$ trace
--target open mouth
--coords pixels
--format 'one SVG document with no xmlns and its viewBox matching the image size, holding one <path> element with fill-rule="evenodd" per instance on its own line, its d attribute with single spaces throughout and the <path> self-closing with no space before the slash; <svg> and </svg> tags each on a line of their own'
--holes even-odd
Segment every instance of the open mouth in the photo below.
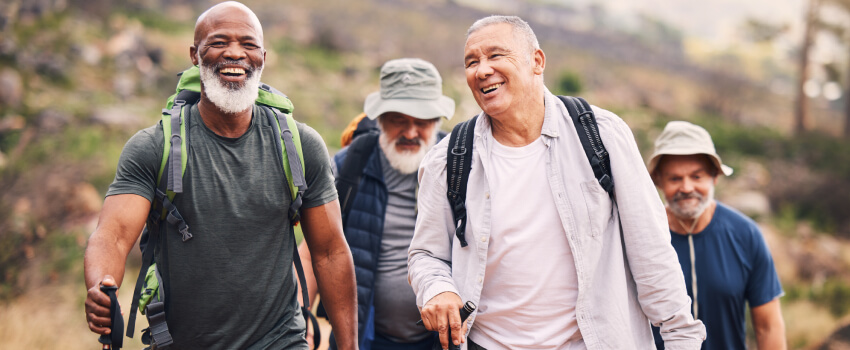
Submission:
<svg viewBox="0 0 850 350">
<path fill-rule="evenodd" d="M 237 67 L 227 67 L 219 70 L 219 73 L 226 76 L 233 77 L 238 77 L 246 74 L 245 69 Z"/>
<path fill-rule="evenodd" d="M 502 86 L 502 83 L 496 83 L 498 84 L 494 84 L 481 89 L 481 92 L 485 94 L 491 93 L 497 89 Z"/>
</svg>

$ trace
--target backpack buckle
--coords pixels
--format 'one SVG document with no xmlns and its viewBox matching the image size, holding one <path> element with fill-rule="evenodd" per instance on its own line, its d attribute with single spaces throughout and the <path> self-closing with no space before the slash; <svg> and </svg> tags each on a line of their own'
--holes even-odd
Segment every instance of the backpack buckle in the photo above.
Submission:
<svg viewBox="0 0 850 350">
<path fill-rule="evenodd" d="M 456 147 L 451 149 L 451 153 L 454 155 L 458 156 L 465 155 L 467 151 L 467 148 L 465 147 Z"/>
</svg>

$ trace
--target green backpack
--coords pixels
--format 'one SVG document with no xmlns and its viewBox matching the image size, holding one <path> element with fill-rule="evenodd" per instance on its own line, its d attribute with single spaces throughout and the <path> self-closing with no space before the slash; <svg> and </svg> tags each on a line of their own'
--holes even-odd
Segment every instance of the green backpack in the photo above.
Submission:
<svg viewBox="0 0 850 350">
<path fill-rule="evenodd" d="M 193 238 L 185 221 L 172 202 L 176 194 L 183 192 L 182 179 L 188 160 L 186 130 L 183 116 L 189 108 L 200 99 L 200 71 L 196 65 L 179 74 L 180 78 L 174 94 L 168 98 L 166 108 L 162 110 L 162 125 L 164 136 L 163 155 L 157 179 L 157 189 L 140 243 L 142 254 L 142 265 L 135 287 L 126 335 L 132 339 L 137 309 L 148 318 L 149 327 L 143 331 L 142 342 L 152 349 L 168 349 L 173 342 L 166 323 L 162 279 L 153 258 L 160 235 L 167 233 L 169 227 L 176 228 L 184 242 Z M 291 115 L 293 108 L 291 101 L 281 92 L 261 82 L 256 104 L 273 112 L 268 114 L 270 125 L 275 125 L 276 143 L 292 196 L 292 202 L 288 214 L 291 222 L 290 233 L 294 235 L 294 227 L 300 220 L 300 211 L 303 193 L 307 188 L 304 172 L 304 163 L 300 137 L 295 121 Z M 306 287 L 302 287 L 304 305 L 302 309 L 305 319 L 312 323 L 315 330 L 314 343 L 317 348 L 321 338 L 317 322 L 310 311 Z M 294 251 L 294 261 L 301 286 L 306 286 L 303 270 L 296 247 Z"/>
</svg>

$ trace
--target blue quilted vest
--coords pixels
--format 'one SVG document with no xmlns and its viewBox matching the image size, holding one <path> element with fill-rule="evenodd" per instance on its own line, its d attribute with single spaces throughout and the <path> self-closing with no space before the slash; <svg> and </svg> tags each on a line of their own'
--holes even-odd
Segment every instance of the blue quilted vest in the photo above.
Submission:
<svg viewBox="0 0 850 350">
<path fill-rule="evenodd" d="M 362 177 L 349 214 L 343 217 L 344 233 L 350 248 L 354 263 L 357 286 L 358 316 L 358 328 L 360 350 L 370 350 L 372 341 L 375 333 L 374 326 L 374 307 L 373 302 L 376 271 L 380 251 L 388 192 L 384 182 L 379 150 L 379 146 L 376 142 L 375 150 L 371 154 L 364 169 Z M 337 169 L 341 169 L 345 159 L 348 149 L 346 148 L 337 153 L 333 158 Z M 330 349 L 336 349 L 336 345 L 331 334 Z"/>
</svg>

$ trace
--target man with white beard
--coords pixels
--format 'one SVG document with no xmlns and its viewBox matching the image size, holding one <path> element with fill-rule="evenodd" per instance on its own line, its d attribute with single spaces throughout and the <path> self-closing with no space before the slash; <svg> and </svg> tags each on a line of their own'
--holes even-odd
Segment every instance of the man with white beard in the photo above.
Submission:
<svg viewBox="0 0 850 350">
<path fill-rule="evenodd" d="M 373 133 L 357 136 L 352 143 L 334 157 L 334 172 L 343 209 L 343 221 L 345 236 L 353 253 L 358 289 L 358 323 L 360 349 L 386 349 L 431 349 L 436 338 L 434 334 L 416 323 L 420 318 L 414 294 L 407 281 L 407 252 L 413 235 L 417 212 L 417 171 L 421 161 L 437 140 L 442 117 L 451 118 L 454 113 L 455 102 L 442 94 L 441 78 L 436 68 L 430 63 L 420 59 L 406 58 L 388 61 L 382 67 L 380 77 L 380 91 L 370 94 L 365 101 L 364 110 L 367 118 L 378 121 L 379 135 Z M 304 263 L 308 286 L 315 283 L 309 271 L 309 252 L 303 244 L 299 250 Z M 309 288 L 311 303 L 317 288 Z M 346 179 L 352 171 L 358 179 Z M 354 187 L 340 187 L 353 182 Z M 337 347 L 332 339 L 331 348 Z"/>
<path fill-rule="evenodd" d="M 733 169 L 722 163 L 708 132 L 701 127 L 684 121 L 671 121 L 655 141 L 655 150 L 647 166 L 654 182 L 664 196 L 672 243 L 677 253 L 686 281 L 688 294 L 693 299 L 692 310 L 695 319 L 700 319 L 705 324 L 707 336 L 702 349 L 746 349 L 745 301 L 749 306 L 759 349 L 786 349 L 786 344 L 779 298 L 783 293 L 770 252 L 757 225 L 749 218 L 714 199 L 714 190 L 720 174 L 730 176 Z M 653 328 L 658 350 L 665 347 L 657 327 Z"/>
<path fill-rule="evenodd" d="M 200 65 L 201 87 L 199 103 L 183 107 L 188 162 L 182 181 L 183 191 L 174 197 L 173 204 L 185 220 L 195 237 L 187 240 L 168 225 L 157 241 L 154 257 L 163 285 L 165 316 L 175 349 L 307 349 L 305 321 L 298 305 L 296 279 L 293 275 L 295 241 L 288 212 L 293 200 L 281 158 L 272 109 L 255 104 L 266 54 L 261 24 L 255 14 L 242 3 L 224 1 L 199 16 L 189 56 L 195 65 Z M 163 153 L 164 133 L 160 123 L 136 133 L 124 146 L 114 181 L 109 187 L 97 227 L 89 240 L 85 258 L 85 278 L 88 291 L 85 307 L 89 329 L 98 334 L 110 334 L 110 298 L 100 290 L 99 286 L 121 286 L 127 256 L 137 241 L 152 207 Z M 324 301 L 341 348 L 356 349 L 355 281 L 351 254 L 343 236 L 338 202 L 327 150 L 320 135 L 310 127 L 298 122 L 306 188 L 300 196 L 302 232 L 312 251 Z"/>
</svg>

